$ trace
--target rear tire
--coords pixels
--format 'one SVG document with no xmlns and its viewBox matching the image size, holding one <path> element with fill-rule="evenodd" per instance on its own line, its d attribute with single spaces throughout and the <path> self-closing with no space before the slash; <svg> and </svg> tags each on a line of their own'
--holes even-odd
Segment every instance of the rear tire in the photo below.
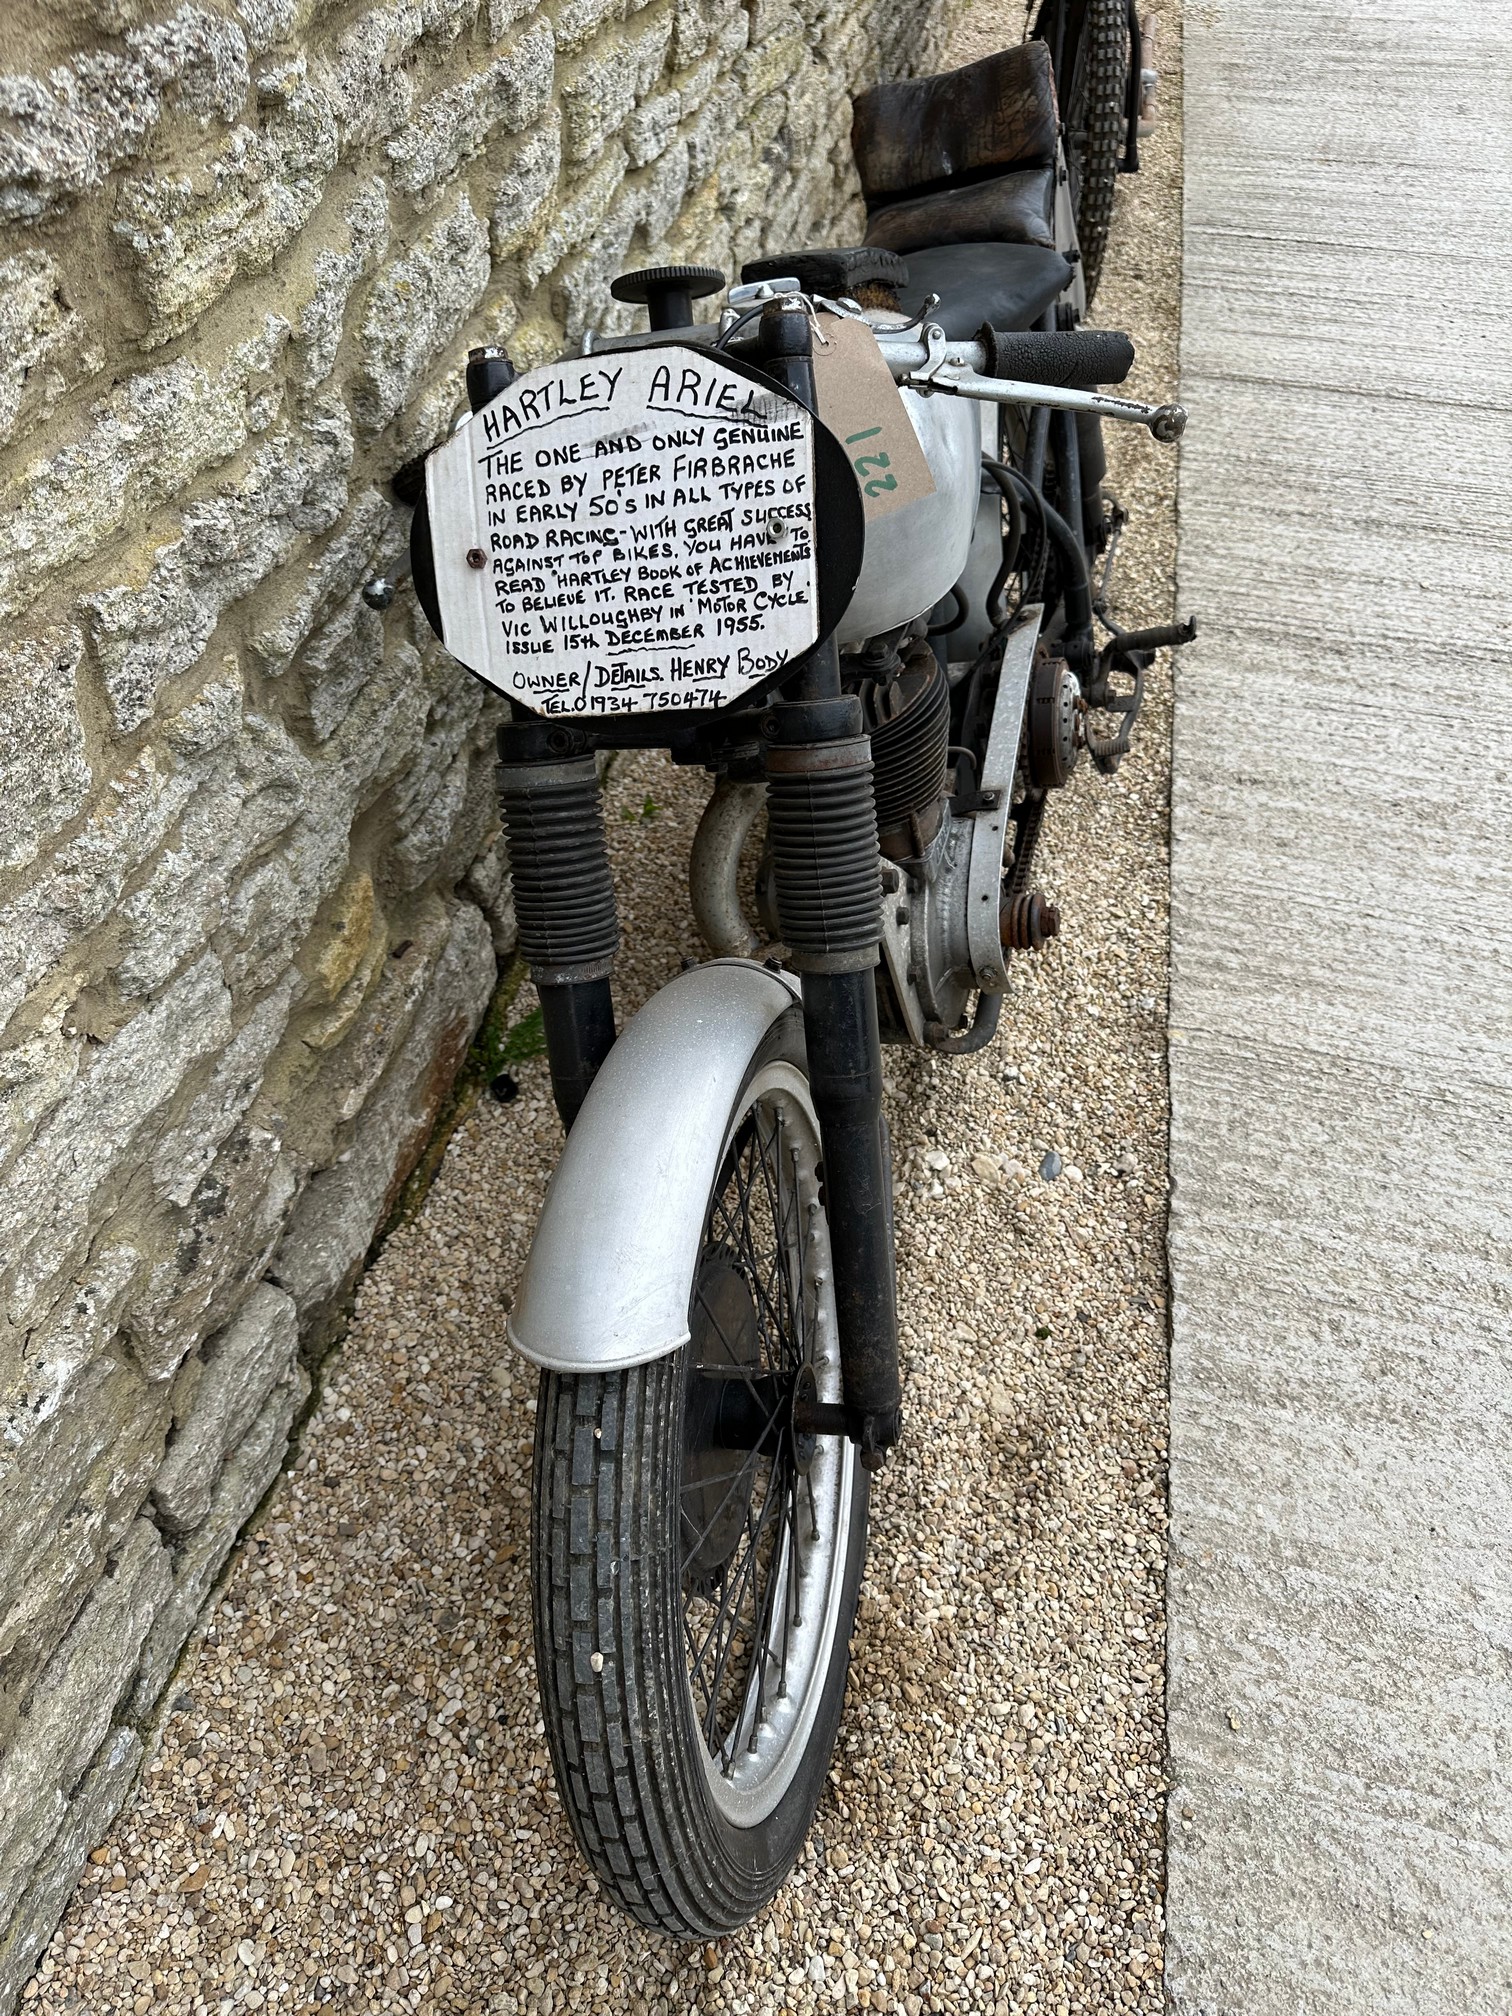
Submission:
<svg viewBox="0 0 1512 2016">
<path fill-rule="evenodd" d="M 1082 8 L 1067 7 L 1064 44 L 1056 77 L 1067 166 L 1087 303 L 1095 297 L 1111 232 L 1119 167 L 1127 137 L 1130 51 L 1127 0 L 1085 0 Z M 1053 41 L 1049 24 L 1053 8 L 1065 5 L 1065 0 L 1052 0 L 1042 11 L 1036 32 Z"/>
<path fill-rule="evenodd" d="M 807 1088 L 799 1009 L 784 1015 L 757 1050 L 731 1114 L 697 1259 L 689 1343 L 672 1356 L 616 1373 L 543 1376 L 538 1400 L 533 1547 L 536 1652 L 541 1701 L 558 1791 L 580 1847 L 610 1897 L 641 1924 L 688 1940 L 737 1930 L 773 1896 L 797 1858 L 817 1807 L 841 1714 L 866 1535 L 868 1480 L 849 1441 L 796 1437 L 787 1410 L 800 1377 L 820 1401 L 841 1399 L 817 1128 Z"/>
</svg>

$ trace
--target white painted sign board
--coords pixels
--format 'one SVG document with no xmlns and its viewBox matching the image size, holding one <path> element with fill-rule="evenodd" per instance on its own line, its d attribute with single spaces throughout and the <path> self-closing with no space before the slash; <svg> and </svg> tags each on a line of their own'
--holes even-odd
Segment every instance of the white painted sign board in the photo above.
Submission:
<svg viewBox="0 0 1512 2016">
<path fill-rule="evenodd" d="M 491 684 L 545 715 L 596 715 L 710 707 L 728 702 L 810 647 L 818 637 L 813 418 L 807 410 L 691 345 L 594 354 L 529 371 L 464 425 L 426 461 L 427 493 L 438 600 L 447 650 Z"/>
</svg>

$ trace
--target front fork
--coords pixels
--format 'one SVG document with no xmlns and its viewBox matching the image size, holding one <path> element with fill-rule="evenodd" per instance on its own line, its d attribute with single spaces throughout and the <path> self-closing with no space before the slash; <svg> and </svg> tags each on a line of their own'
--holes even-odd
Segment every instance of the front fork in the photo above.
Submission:
<svg viewBox="0 0 1512 2016">
<path fill-rule="evenodd" d="M 791 965 L 801 976 L 810 1090 L 819 1124 L 833 1267 L 847 1432 L 859 1443 L 862 1465 L 875 1471 L 900 1435 L 900 1382 L 890 1156 L 882 1104 L 882 1073 L 875 976 L 880 952 L 881 883 L 871 755 L 859 698 L 843 692 L 837 647 L 831 639 L 814 648 L 787 679 L 765 723 L 769 837 L 778 920 Z M 778 300 L 764 310 L 759 327 L 764 368 L 792 397 L 817 412 L 812 360 L 813 322 L 806 311 Z"/>
<path fill-rule="evenodd" d="M 848 1434 L 859 1443 L 863 1465 L 875 1470 L 898 1437 L 900 1397 L 890 1159 L 882 1104 L 882 1072 L 876 989 L 881 890 L 871 758 L 858 698 L 839 693 L 839 670 L 831 644 L 808 669 L 808 685 L 833 684 L 834 693 L 822 699 L 779 702 L 767 720 L 768 819 L 777 913 L 790 964 L 800 974 L 810 1089 L 820 1130 Z"/>
</svg>

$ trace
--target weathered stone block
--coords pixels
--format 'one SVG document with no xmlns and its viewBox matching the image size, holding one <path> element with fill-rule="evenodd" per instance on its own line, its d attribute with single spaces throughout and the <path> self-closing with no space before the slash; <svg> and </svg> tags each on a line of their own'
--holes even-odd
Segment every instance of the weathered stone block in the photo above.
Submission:
<svg viewBox="0 0 1512 2016">
<path fill-rule="evenodd" d="M 373 1239 L 424 1142 L 493 990 L 496 968 L 490 933 L 480 912 L 467 903 L 457 910 L 445 951 L 426 990 L 404 1045 L 357 1121 L 343 1160 L 313 1179 L 269 1270 L 270 1277 L 295 1297 L 303 1333 L 320 1345 L 328 1339 Z"/>
<path fill-rule="evenodd" d="M 351 500 L 339 530 L 300 567 L 284 566 L 259 597 L 255 624 L 250 641 L 251 655 L 267 674 L 277 678 L 287 671 L 301 649 L 344 599 L 350 599 L 361 583 L 397 564 L 407 551 L 407 524 L 394 503 L 375 490 L 366 489 Z"/>
<path fill-rule="evenodd" d="M 303 1183 L 307 1165 L 284 1147 L 281 1133 L 246 1120 L 235 1126 L 183 1210 L 139 1199 L 125 1211 L 151 1258 L 123 1308 L 120 1321 L 133 1358 L 146 1376 L 157 1382 L 172 1378 L 193 1346 L 229 1319 L 277 1243 L 288 1212 Z"/>
<path fill-rule="evenodd" d="M 460 167 L 480 151 L 494 130 L 519 131 L 537 121 L 549 106 L 554 78 L 555 46 L 550 20 L 541 19 L 483 71 L 443 91 L 419 108 L 405 130 L 389 141 L 386 151 L 393 166 L 394 185 L 420 202 L 435 200 Z"/>
<path fill-rule="evenodd" d="M 273 417 L 262 400 L 291 329 L 280 316 L 266 315 L 256 335 L 237 345 L 214 372 L 187 359 L 132 376 L 93 409 L 84 431 L 60 450 L 0 484 L 0 615 L 10 615 L 30 601 L 50 575 L 89 556 L 125 526 L 139 524 L 153 507 L 182 491 L 195 475 L 229 458 Z"/>
<path fill-rule="evenodd" d="M 690 168 L 689 150 L 685 141 L 678 140 L 664 151 L 651 168 L 643 188 L 642 219 L 647 234 L 652 243 L 660 243 L 671 232 L 687 197 Z"/>
<path fill-rule="evenodd" d="M 495 199 L 491 216 L 491 240 L 494 259 L 505 259 L 528 241 L 555 202 L 561 163 L 561 119 L 556 112 L 524 142 L 495 186 Z"/>
<path fill-rule="evenodd" d="M 65 1033 L 63 1025 L 69 1006 L 59 1001 L 39 1019 L 40 1025 L 28 1036 L 11 1039 L 0 1053 L 0 1169 L 10 1162 L 43 1117 L 59 1102 L 77 1075 L 86 1040 L 72 1027 Z"/>
<path fill-rule="evenodd" d="M 674 68 L 681 69 L 696 62 L 734 28 L 740 29 L 742 47 L 748 31 L 748 16 L 745 7 L 733 11 L 721 4 L 721 0 L 673 0 L 673 33 L 670 52 Z"/>
<path fill-rule="evenodd" d="M 290 692 L 290 709 L 303 715 L 316 741 L 324 742 L 339 728 L 363 690 L 380 670 L 389 637 L 383 617 L 363 602 L 360 593 L 350 593 L 317 630 L 295 660 L 296 685 L 303 698 L 303 707 Z"/>
<path fill-rule="evenodd" d="M 523 263 L 527 286 L 533 288 L 575 250 L 598 233 L 622 187 L 628 160 L 622 147 L 617 143 L 607 148 L 598 164 L 559 206 L 546 233 L 525 255 Z"/>
<path fill-rule="evenodd" d="M 5 808 L 0 827 L 0 869 L 18 869 L 34 859 L 42 842 L 50 838 L 82 809 L 91 782 L 75 688 L 83 645 L 81 633 L 70 627 L 0 647 L 0 796 Z"/>
<path fill-rule="evenodd" d="M 210 1494 L 203 1521 L 174 1553 L 172 1592 L 155 1619 L 143 1647 L 141 1663 L 127 1709 L 135 1717 L 149 1714 L 159 1698 L 237 1537 L 276 1477 L 284 1459 L 293 1422 L 309 1392 L 309 1376 L 292 1358 L 276 1379 L 244 1437 L 226 1458 Z"/>
<path fill-rule="evenodd" d="M 487 287 L 490 271 L 487 229 L 466 195 L 409 253 L 388 267 L 373 286 L 362 329 L 361 360 L 354 387 L 353 406 L 361 426 L 375 434 L 402 409 L 424 374 L 461 327 Z"/>
<path fill-rule="evenodd" d="M 0 2008 L 9 2009 L 22 1990 L 72 1892 L 89 1850 L 99 1841 L 126 1796 L 143 1759 L 143 1743 L 134 1730 L 120 1726 L 108 1733 L 93 1764 L 68 1803 L 67 1810 L 50 1843 L 37 1861 L 8 1928 L 0 1933 Z"/>
<path fill-rule="evenodd" d="M 277 43 L 287 41 L 306 26 L 311 16 L 319 11 L 319 0 L 232 0 L 233 11 L 244 29 L 249 49 L 259 54 Z"/>
<path fill-rule="evenodd" d="M 260 993 L 287 967 L 318 909 L 344 873 L 351 821 L 366 790 L 388 776 L 420 742 L 431 695 L 414 648 L 400 642 L 352 701 L 338 727 L 313 760 L 280 723 L 261 715 L 246 714 L 236 735 L 194 761 L 185 760 L 161 786 L 144 841 L 112 850 L 100 842 L 96 886 L 65 876 L 60 890 L 49 883 L 16 907 L 66 943 L 68 922 L 103 914 L 107 896 L 117 902 L 124 928 L 114 968 L 115 989 L 128 999 L 152 992 L 187 958 L 212 940 L 224 954 L 228 976 L 239 995 Z M 171 831 L 172 839 L 140 886 L 121 899 L 126 872 Z M 49 943 L 30 947 L 30 964 L 11 981 L 14 990 L 34 975 Z M 81 847 L 67 849 L 65 870 Z"/>
<path fill-rule="evenodd" d="M 309 78 L 303 57 L 261 74 L 257 79 L 258 125 L 237 127 L 223 150 L 192 176 L 153 172 L 128 181 L 121 191 L 116 231 L 130 251 L 135 280 L 151 315 L 150 345 L 162 344 L 191 325 L 240 273 L 262 271 L 314 212 L 338 155 L 337 119 L 329 99 Z"/>
<path fill-rule="evenodd" d="M 370 803 L 380 786 L 404 767 L 419 749 L 430 704 L 426 663 L 418 649 L 407 641 L 394 642 L 391 626 L 386 636 L 387 651 L 320 750 L 318 775 L 321 793 L 331 802 L 344 802 L 355 812 Z"/>
<path fill-rule="evenodd" d="M 762 196 L 763 224 L 768 234 L 781 231 L 776 212 L 790 194 L 791 147 L 787 129 L 788 93 L 773 90 L 751 107 L 748 119 L 739 137 L 751 150 L 750 157 L 759 162 L 767 184 Z"/>
<path fill-rule="evenodd" d="M 0 83 L 0 222 L 43 219 L 63 210 L 80 192 L 98 187 L 112 167 L 138 153 L 167 108 L 175 107 L 201 120 L 232 121 L 250 88 L 245 39 L 237 24 L 204 6 L 182 6 L 170 20 L 137 29 L 125 36 L 126 52 L 86 51 L 44 79 L 6 75 Z"/>
<path fill-rule="evenodd" d="M 226 973 L 237 992 L 259 991 L 288 967 L 312 926 L 321 904 L 339 884 L 349 858 L 350 830 L 335 808 L 315 807 L 286 831 L 276 852 L 257 862 L 232 884 L 225 903 Z"/>
<path fill-rule="evenodd" d="M 0 1253 L 4 1253 L 6 1301 L 11 1320 L 21 1323 L 70 1258 L 89 1242 L 91 1201 L 111 1177 L 123 1171 L 145 1123 L 169 1102 L 193 1063 L 224 1048 L 231 1034 L 230 997 L 219 960 L 207 953 L 160 998 L 94 1052 L 91 1069 L 82 1075 L 15 1162 L 0 1197 Z"/>
<path fill-rule="evenodd" d="M 203 1372 L 197 1385 L 192 1413 L 173 1441 L 151 1487 L 152 1500 L 160 1525 L 171 1537 L 186 1534 L 208 1516 L 213 1490 L 226 1455 L 246 1435 L 275 1385 L 292 1373 L 297 1359 L 298 1323 L 293 1298 L 268 1283 L 255 1286 L 231 1323 L 202 1348 Z"/>
<path fill-rule="evenodd" d="M 732 16 L 720 16 L 716 21 L 715 49 L 721 67 L 730 66 L 742 51 L 748 47 L 752 39 L 750 16 L 743 10 Z"/>
<path fill-rule="evenodd" d="M 519 20 L 536 9 L 541 0 L 487 0 L 487 33 L 490 40 L 496 42 Z"/>
<path fill-rule="evenodd" d="M 430 985 L 448 944 L 453 916 L 442 898 L 434 894 L 406 916 L 403 938 L 379 967 L 353 1021 L 341 1057 L 333 1059 L 326 1073 L 331 1113 L 331 1129 L 319 1137 L 308 1131 L 301 1134 L 301 1146 L 314 1158 L 325 1160 L 335 1156 L 340 1130 L 358 1115 L 405 1039 L 417 1005 Z"/>
<path fill-rule="evenodd" d="M 674 87 L 654 94 L 639 105 L 629 117 L 625 130 L 625 143 L 631 164 L 642 167 L 659 157 L 672 139 L 683 115 L 682 93 Z"/>
<path fill-rule="evenodd" d="M 0 1405 L 0 1440 L 14 1452 L 18 1462 L 47 1463 L 58 1476 L 60 1489 L 79 1490 L 83 1473 L 72 1468 L 73 1459 L 52 1446 L 51 1438 L 36 1446 L 45 1453 L 33 1457 L 23 1454 L 60 1409 L 105 1403 L 92 1386 L 80 1387 L 79 1380 L 106 1351 L 116 1333 L 119 1312 L 143 1259 L 139 1251 L 124 1239 L 101 1243 L 47 1318 L 28 1330 L 17 1342 Z M 106 1410 L 114 1434 L 121 1432 L 134 1404 L 134 1392 L 114 1393 Z M 6 1551 L 0 1544 L 0 1612 L 6 1603 Z M 24 1526 L 13 1524 L 9 1537 L 19 1545 Z M 11 1506 L 12 1520 L 20 1518 L 17 1506 Z M 87 1445 L 80 1443 L 73 1448 L 75 1457 Z M 0 1625 L 0 1646 L 4 1643 L 4 1627 Z"/>
<path fill-rule="evenodd" d="M 671 11 L 659 10 L 640 28 L 625 31 L 617 40 L 579 60 L 570 81 L 561 92 L 565 152 L 569 160 L 586 161 L 598 155 L 608 140 L 624 126 L 640 97 L 651 91 L 664 65 L 672 28 Z"/>
<path fill-rule="evenodd" d="M 297 316 L 294 346 L 294 374 L 297 384 L 308 393 L 325 382 L 333 369 L 342 335 L 348 302 L 355 287 L 373 270 L 389 242 L 388 193 L 382 180 L 366 184 L 345 208 L 345 244 L 320 248 L 310 264 L 315 285 Z"/>
<path fill-rule="evenodd" d="M 45 417 L 66 388 L 71 355 L 87 343 L 83 325 L 68 301 L 63 276 L 54 258 L 39 250 L 29 250 L 0 261 L 0 447 L 10 439 L 25 397 L 33 417 Z"/>
<path fill-rule="evenodd" d="M 563 318 L 564 331 L 569 345 L 579 343 L 586 328 L 609 321 L 605 313 L 610 282 L 632 262 L 629 248 L 644 220 L 648 191 L 636 182 L 621 189 L 609 211 L 582 252 L 562 266 L 554 292 Z M 624 314 L 617 326 L 633 326 L 632 317 Z"/>
<path fill-rule="evenodd" d="M 310 1055 L 309 1064 L 321 1053 L 331 1051 L 351 1036 L 365 1007 L 375 995 L 384 976 L 388 944 L 388 929 L 381 915 L 375 917 L 371 935 L 350 978 L 329 1003 L 301 1019 L 297 1040 Z"/>
<path fill-rule="evenodd" d="M 0 1468 L 0 1750 L 5 1748 L 39 1671 L 48 1662 L 138 1511 L 161 1458 L 170 1413 L 167 1388 L 150 1386 L 113 1351 L 107 1351 L 109 1312 L 121 1302 L 121 1283 L 97 1279 L 78 1292 L 79 1304 L 100 1297 L 94 1309 L 71 1307 L 29 1341 L 16 1388 L 7 1392 L 0 1416 L 5 1452 Z"/>
<path fill-rule="evenodd" d="M 27 1881 L 62 1826 L 67 1812 L 66 1788 L 77 1784 L 103 1741 L 116 1708 L 135 1671 L 141 1647 L 154 1618 L 169 1597 L 171 1581 L 167 1551 L 151 1522 L 135 1523 L 110 1571 L 99 1581 L 35 1689 L 0 1768 L 0 1809 L 8 1818 L 0 1838 L 0 1923 L 6 1922 Z"/>
<path fill-rule="evenodd" d="M 742 105 L 731 92 L 721 91 L 715 93 L 702 111 L 684 130 L 689 152 L 689 176 L 694 185 L 701 183 L 719 168 L 723 151 L 741 121 Z M 747 217 L 761 215 L 759 211 L 747 212 Z"/>
<path fill-rule="evenodd" d="M 408 59 L 424 28 L 417 0 L 385 0 L 364 12 L 340 38 L 332 58 L 323 67 L 323 81 L 335 111 L 343 152 L 396 129 L 409 117 L 414 101 L 414 85 Z"/>
<path fill-rule="evenodd" d="M 615 52 L 591 59 L 562 95 L 562 145 L 568 161 L 593 161 L 635 110 L 635 70 Z"/>
<path fill-rule="evenodd" d="M 118 906 L 126 930 L 113 975 L 118 992 L 128 1000 L 154 994 L 185 959 L 202 950 L 214 937 L 237 962 L 233 980 L 239 991 L 257 991 L 264 982 L 255 960 L 246 958 L 251 921 L 231 908 L 230 893 L 249 863 L 256 863 L 273 840 L 293 826 L 309 804 L 313 765 L 282 725 L 259 715 L 246 715 L 236 738 L 197 762 L 185 762 L 179 774 L 189 788 L 177 827 L 149 875 Z M 328 826 L 332 846 L 346 845 L 333 817 Z"/>
<path fill-rule="evenodd" d="M 288 1024 L 292 1003 L 303 988 L 302 975 L 290 971 L 251 1009 L 211 1068 L 204 1089 L 194 1098 L 182 1123 L 165 1134 L 154 1152 L 151 1165 L 154 1182 L 163 1196 L 176 1205 L 187 1206 L 235 1124 L 244 1116 L 259 1091 L 267 1063 Z"/>
<path fill-rule="evenodd" d="M 496 955 L 501 961 L 511 953 L 517 940 L 517 926 L 507 849 L 501 832 L 496 830 L 488 837 L 482 850 L 470 866 L 463 885 L 466 891 L 479 905 L 489 924 Z"/>
<path fill-rule="evenodd" d="M 243 728 L 245 689 L 239 662 L 235 655 L 228 652 L 209 670 L 202 687 L 161 723 L 161 740 L 166 750 L 182 764 L 189 764 L 220 749 Z"/>
<path fill-rule="evenodd" d="M 366 961 L 376 937 L 386 938 L 371 874 L 364 868 L 351 873 L 326 911 L 323 939 L 304 948 L 306 968 L 318 1000 L 331 1002 L 341 994 Z"/>
<path fill-rule="evenodd" d="M 751 45 L 737 65 L 737 75 L 748 100 L 755 102 L 790 81 L 802 68 L 808 56 L 807 34 L 801 18 L 790 8 L 773 11 L 773 18 L 758 40 L 754 29 Z"/>
<path fill-rule="evenodd" d="M 460 844 L 464 859 L 471 853 L 474 836 L 468 832 L 464 817 L 473 776 L 473 752 L 465 748 L 454 753 L 437 776 L 431 794 L 413 805 L 411 820 L 396 837 L 392 851 L 395 884 L 404 891 L 416 889 L 435 872 L 450 847 Z"/>
<path fill-rule="evenodd" d="M 448 668 L 449 675 L 435 697 L 418 759 L 390 793 L 397 829 L 393 852 L 401 889 L 417 888 L 438 861 L 457 823 L 466 791 L 474 735 L 485 709 L 485 689 L 479 680 L 466 673 Z M 491 743 L 502 710 L 491 704 L 484 740 Z"/>
<path fill-rule="evenodd" d="M 327 531 L 338 519 L 347 500 L 346 479 L 354 449 L 346 408 L 333 401 L 298 427 L 284 429 L 257 446 L 241 471 L 209 497 L 184 509 L 182 538 L 161 550 L 144 587 L 107 589 L 85 598 L 84 605 L 117 727 L 127 732 L 148 719 L 165 684 L 197 663 L 225 610 L 265 579 L 293 550 L 302 537 Z"/>
</svg>

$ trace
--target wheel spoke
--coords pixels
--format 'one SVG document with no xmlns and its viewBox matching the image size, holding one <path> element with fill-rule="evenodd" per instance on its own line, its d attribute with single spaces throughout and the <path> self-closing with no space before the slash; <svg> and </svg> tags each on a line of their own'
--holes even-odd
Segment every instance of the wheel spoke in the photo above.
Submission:
<svg viewBox="0 0 1512 2016">
<path fill-rule="evenodd" d="M 683 1486 L 681 1636 L 695 1720 L 717 1783 L 739 1788 L 769 1772 L 792 1736 L 794 1713 L 818 1682 L 814 1628 L 834 1599 L 824 1556 L 841 1538 L 827 1508 L 837 1488 L 834 1457 L 817 1459 L 828 1480 L 816 1495 L 814 1462 L 800 1468 L 785 1419 L 797 1375 L 818 1350 L 815 1314 L 823 1297 L 816 1279 L 817 1143 L 808 1117 L 806 1143 L 800 1147 L 791 1100 L 781 1093 L 755 1102 L 731 1141 L 711 1200 L 693 1301 L 694 1349 L 687 1368 L 689 1455 Z M 719 1455 L 726 1432 L 743 1443 L 726 1468 Z"/>
<path fill-rule="evenodd" d="M 711 1535 L 727 1508 L 734 1493 L 745 1477 L 750 1466 L 749 1461 L 738 1468 L 710 1519 L 697 1535 L 691 1545 L 685 1548 L 682 1563 L 682 1574 L 686 1574 L 693 1559 Z"/>
<path fill-rule="evenodd" d="M 719 1626 L 727 1615 L 732 1619 L 731 1627 L 724 1635 L 711 1678 L 712 1697 L 717 1701 L 725 1674 L 726 1665 L 737 1634 L 734 1626 L 759 1559 L 757 1544 L 760 1530 L 760 1524 L 754 1533 L 750 1531 L 748 1510 L 747 1540 L 749 1544 L 738 1576 L 732 1589 L 727 1581 L 720 1612 L 715 1621 L 714 1631 L 718 1632 Z M 763 1506 L 762 1524 L 766 1520 Z"/>
</svg>

